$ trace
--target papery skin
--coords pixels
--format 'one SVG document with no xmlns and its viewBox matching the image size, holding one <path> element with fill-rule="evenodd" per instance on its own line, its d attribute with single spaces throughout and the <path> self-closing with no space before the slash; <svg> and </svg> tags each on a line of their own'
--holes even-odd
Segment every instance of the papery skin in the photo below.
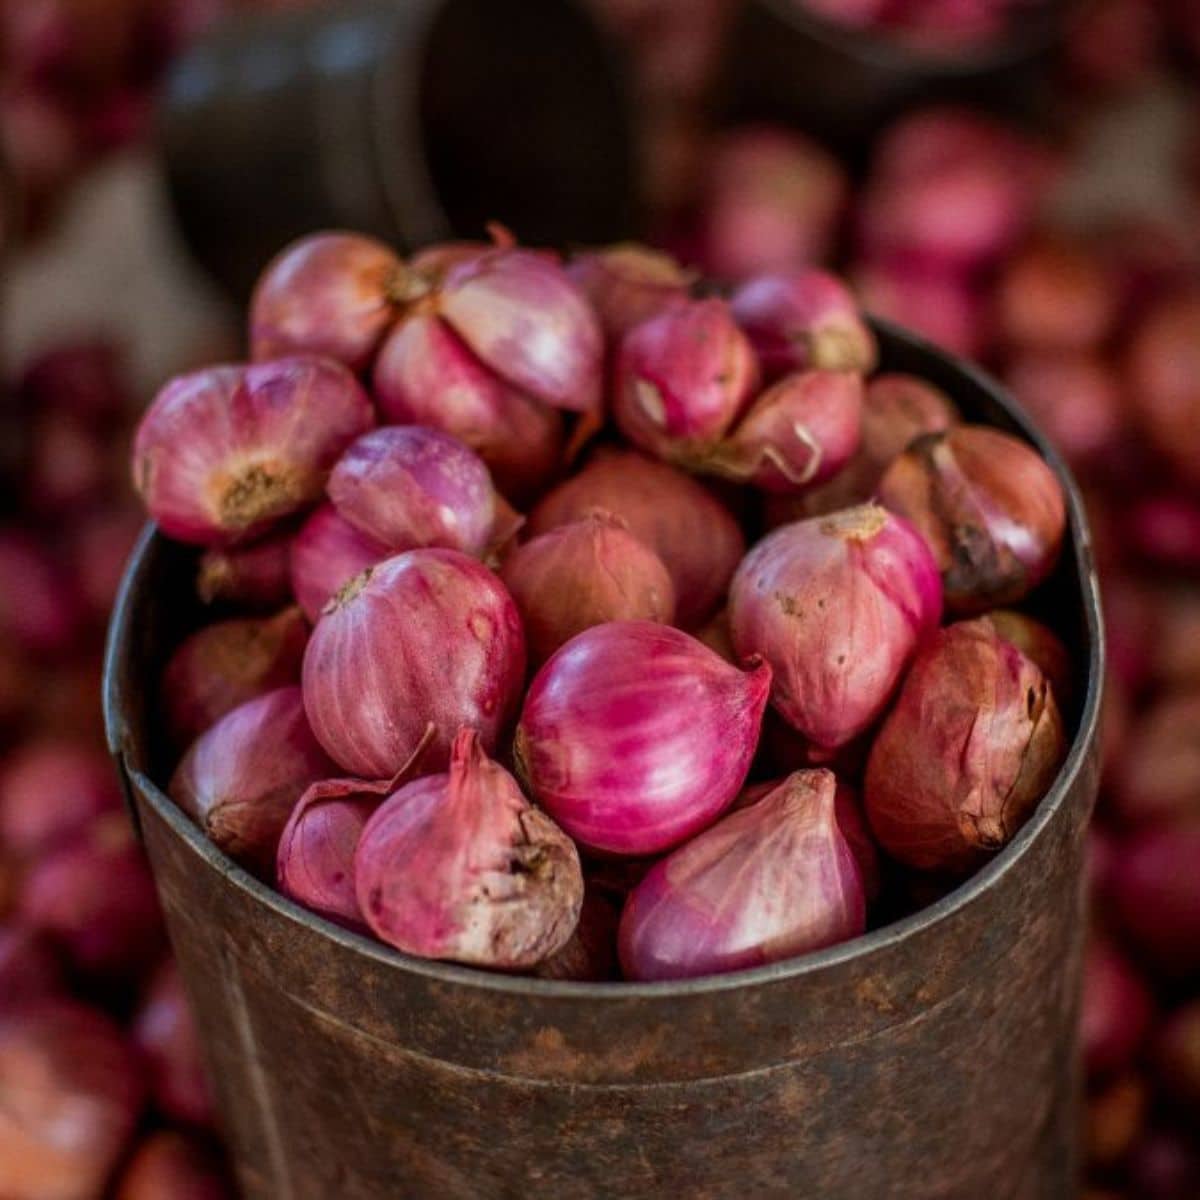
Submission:
<svg viewBox="0 0 1200 1200">
<path fill-rule="evenodd" d="M 302 658 L 310 631 L 302 611 L 294 605 L 269 618 L 234 618 L 209 625 L 188 636 L 174 651 L 163 673 L 161 692 L 168 727 L 176 744 L 186 746 L 228 712 L 257 696 L 299 682 Z"/>
<path fill-rule="evenodd" d="M 1066 528 L 1065 500 L 1058 479 L 1033 448 L 1006 433 L 983 426 L 961 425 L 942 433 L 920 436 L 891 465 L 877 486 L 882 505 L 912 522 L 930 546 L 942 574 L 947 610 L 959 614 L 973 614 L 989 608 L 1018 603 L 1049 575 L 1057 561 Z"/>
<path fill-rule="evenodd" d="M 436 771 L 447 764 L 452 738 L 466 724 L 478 730 L 485 750 L 493 750 L 515 712 L 525 674 L 526 652 L 519 611 L 501 581 L 482 564 L 452 549 L 420 549 L 390 558 L 356 578 L 321 619 L 310 640 L 302 672 L 305 704 L 315 735 L 344 770 L 365 779 L 391 779 L 419 753 L 422 771 Z"/>
<path fill-rule="evenodd" d="M 1028 819 L 1056 777 L 1066 752 L 1066 738 L 1051 688 L 1040 669 L 984 621 L 962 621 L 940 630 L 918 654 L 893 708 L 877 736 L 868 761 L 863 797 L 871 830 L 885 851 L 907 866 L 959 875 L 969 873 L 1006 845 Z"/>
<path fill-rule="evenodd" d="M 405 267 L 395 252 L 381 242 L 360 234 L 324 231 L 301 239 L 285 248 L 262 272 L 250 304 L 249 327 L 252 359 L 262 361 L 297 354 L 317 355 L 335 359 L 357 373 L 366 369 L 397 310 L 393 297 L 405 278 Z"/>
<path fill-rule="evenodd" d="M 315 625 L 327 604 L 353 578 L 393 554 L 388 547 L 358 530 L 341 516 L 330 502 L 315 509 L 295 536 L 290 555 L 291 586 L 297 601 L 310 622 Z"/>
<path fill-rule="evenodd" d="M 593 627 L 571 640 L 541 668 L 530 686 L 516 734 L 514 753 L 520 775 L 538 801 L 580 845 L 599 851 L 627 855 L 653 854 L 674 846 L 712 822 L 733 801 L 746 776 L 757 742 L 772 672 L 765 664 L 755 663 L 744 673 L 680 630 L 644 621 L 619 621 Z"/>
<path fill-rule="evenodd" d="M 454 739 L 449 773 L 418 778 L 386 800 L 364 828 L 354 861 L 358 902 L 373 932 L 389 944 L 416 955 L 506 969 L 528 968 L 559 951 L 576 928 L 583 896 L 583 880 L 576 847 L 551 819 L 528 802 L 511 775 L 486 755 L 476 731 L 465 727 Z"/>
<path fill-rule="evenodd" d="M 739 566 L 730 589 L 730 620 L 734 646 L 740 656 L 761 655 L 773 669 L 772 705 L 789 723 L 817 746 L 830 750 L 843 746 L 870 727 L 881 715 L 919 643 L 935 629 L 941 616 L 941 589 L 935 565 L 926 546 L 911 526 L 874 505 L 865 506 L 779 528 L 754 547 Z"/>
<path fill-rule="evenodd" d="M 114 1200 L 234 1200 L 235 1194 L 219 1162 L 205 1143 L 174 1130 L 162 1130 L 145 1137 L 125 1167 L 116 1186 Z"/>
<path fill-rule="evenodd" d="M 180 541 L 215 546 L 249 540 L 268 531 L 278 520 L 318 500 L 336 458 L 357 437 L 375 425 L 370 399 L 350 372 L 332 360 L 295 357 L 244 367 L 215 367 L 173 379 L 158 394 L 138 428 L 133 449 L 133 482 L 147 509 L 166 534 Z"/>
<path fill-rule="evenodd" d="M 675 613 L 674 585 L 662 559 L 629 532 L 625 521 L 597 509 L 582 520 L 549 531 L 517 548 L 506 560 L 500 574 L 522 614 L 531 664 L 541 664 L 569 639 L 587 628 L 610 621 L 643 619 L 670 625 Z"/>
<path fill-rule="evenodd" d="M 383 344 L 374 368 L 373 391 L 383 419 L 393 424 L 416 424 L 439 429 L 463 441 L 486 463 L 498 490 L 516 504 L 541 493 L 559 470 L 565 445 L 562 413 L 516 388 L 486 366 L 444 320 L 432 313 L 415 313 L 400 323 Z"/>
<path fill-rule="evenodd" d="M 293 532 L 290 528 L 269 535 L 261 540 L 244 546 L 213 548 L 203 554 L 198 568 L 196 589 L 199 597 L 205 604 L 225 601 L 260 610 L 275 610 L 286 604 L 291 596 L 289 568 Z"/>
<path fill-rule="evenodd" d="M 1056 702 L 1061 712 L 1067 708 L 1075 694 L 1075 669 L 1070 653 L 1060 638 L 1047 626 L 1023 613 L 1005 609 L 994 609 L 980 619 L 988 621 L 997 633 L 1015 646 L 1040 669 L 1052 686 Z"/>
<path fill-rule="evenodd" d="M 870 373 L 877 363 L 878 351 L 875 337 L 863 319 L 858 303 L 840 278 L 816 268 L 803 268 L 792 271 L 759 275 L 743 283 L 730 298 L 734 318 L 748 336 L 769 379 L 777 379 L 785 374 L 810 369 Z"/>
<path fill-rule="evenodd" d="M 619 952 L 625 976 L 636 981 L 697 977 L 759 966 L 849 940 L 865 931 L 866 911 L 860 870 L 835 816 L 836 780 L 830 771 L 797 771 L 759 802 L 728 815 L 657 864 L 631 894 L 623 911 L 619 934 Z"/>
<path fill-rule="evenodd" d="M 689 302 L 646 321 L 629 332 L 621 342 L 615 366 L 614 418 L 623 435 L 634 445 L 666 461 L 689 464 L 700 458 L 729 431 L 750 402 L 759 384 L 759 369 L 751 344 L 734 323 L 728 304 L 716 298 Z"/>
<path fill-rule="evenodd" d="M 490 540 L 496 517 L 496 499 L 489 472 L 480 458 L 459 440 L 435 429 L 413 426 L 386 426 L 369 432 L 349 446 L 330 474 L 326 492 L 340 515 L 367 536 L 397 552 L 425 546 L 444 546 L 480 557 Z"/>
<path fill-rule="evenodd" d="M 609 898 L 589 885 L 585 891 L 577 925 L 569 940 L 555 953 L 537 964 L 532 973 L 538 978 L 584 982 L 602 982 L 620 978 L 617 959 L 616 943 L 620 912 Z"/>
<path fill-rule="evenodd" d="M 624 242 L 576 254 L 567 265 L 566 271 L 582 289 L 597 312 L 609 339 L 619 339 L 635 326 L 664 311 L 679 307 L 688 300 L 694 276 L 669 255 L 636 242 Z"/>
<path fill-rule="evenodd" d="M 220 849 L 258 875 L 272 876 L 278 839 L 300 795 L 314 782 L 338 775 L 337 768 L 318 743 L 307 721 L 300 687 L 290 685 L 251 700 L 227 714 L 192 744 L 177 768 L 169 784 L 168 794 Z"/>
</svg>

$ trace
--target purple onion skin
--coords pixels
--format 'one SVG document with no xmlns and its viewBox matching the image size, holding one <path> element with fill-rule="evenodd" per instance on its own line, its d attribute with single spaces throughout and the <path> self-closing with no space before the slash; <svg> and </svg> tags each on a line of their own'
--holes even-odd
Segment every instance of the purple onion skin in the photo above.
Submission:
<svg viewBox="0 0 1200 1200">
<path fill-rule="evenodd" d="M 922 539 L 911 526 L 873 504 L 779 528 L 752 549 L 737 570 L 730 591 L 730 621 L 734 646 L 740 656 L 761 655 L 773 668 L 772 706 L 794 727 L 819 748 L 836 750 L 869 728 L 882 714 L 918 644 L 936 628 L 941 616 L 941 585 L 936 566 Z"/>
<path fill-rule="evenodd" d="M 291 597 L 289 567 L 293 530 L 288 528 L 249 545 L 225 548 L 215 548 L 205 552 L 201 559 L 197 574 L 196 590 L 201 601 L 206 604 L 223 601 L 261 611 L 274 611 L 286 605 Z"/>
<path fill-rule="evenodd" d="M 391 556 L 392 552 L 385 546 L 361 532 L 343 518 L 332 504 L 326 503 L 315 509 L 298 532 L 292 545 L 290 559 L 291 586 L 297 601 L 310 622 L 315 625 L 329 601 L 352 579 L 366 569 Z"/>
<path fill-rule="evenodd" d="M 619 339 L 635 326 L 665 311 L 687 303 L 693 276 L 668 255 L 637 243 L 620 243 L 576 255 L 567 266 L 567 272 L 583 290 L 597 312 L 606 333 L 612 339 Z"/>
<path fill-rule="evenodd" d="M 296 803 L 311 783 L 338 775 L 337 768 L 315 739 L 307 721 L 300 687 L 288 686 L 257 698 L 230 712 L 193 743 L 176 770 L 168 789 L 170 796 L 222 851 L 265 878 L 273 875 L 278 839 Z"/>
<path fill-rule="evenodd" d="M 580 845 L 602 852 L 637 856 L 666 850 L 706 827 L 733 801 L 746 776 L 756 748 L 771 677 L 770 669 L 760 662 L 745 673 L 730 665 L 701 643 L 676 629 L 644 621 L 618 621 L 594 627 L 572 639 L 543 666 L 529 687 L 513 750 L 521 773 L 536 799 Z"/>
<path fill-rule="evenodd" d="M 544 492 L 559 470 L 564 455 L 564 427 L 562 413 L 512 387 L 478 359 L 448 324 L 435 315 L 418 313 L 401 322 L 383 345 L 374 369 L 373 391 L 383 419 L 391 424 L 432 426 L 461 440 L 486 463 L 497 489 L 516 505 Z"/>
<path fill-rule="evenodd" d="M 496 496 L 487 468 L 481 459 L 462 442 L 440 431 L 417 426 L 385 426 L 363 435 L 346 450 L 330 475 L 326 492 L 340 515 L 368 537 L 396 551 L 432 546 L 443 546 L 479 557 L 488 545 L 496 517 Z"/>
<path fill-rule="evenodd" d="M 727 816 L 658 863 L 628 897 L 618 933 L 620 959 L 627 979 L 650 981 L 689 978 L 756 967 L 849 940 L 866 930 L 866 906 L 859 867 L 835 816 L 836 780 L 829 770 L 798 771 L 762 800 Z"/>
<path fill-rule="evenodd" d="M 363 830 L 354 860 L 358 902 L 373 932 L 387 943 L 411 954 L 510 970 L 525 969 L 560 951 L 576 928 L 583 896 L 583 881 L 577 848 L 550 818 L 529 803 L 510 774 L 486 756 L 475 730 L 464 728 L 455 739 L 448 773 L 414 780 L 384 802 Z"/>
<path fill-rule="evenodd" d="M 315 736 L 346 772 L 367 779 L 392 779 L 418 757 L 421 771 L 435 771 L 447 765 L 452 738 L 463 725 L 477 729 L 485 749 L 494 749 L 516 711 L 526 668 L 526 648 L 518 609 L 499 579 L 479 562 L 451 549 L 420 549 L 392 557 L 353 580 L 319 622 L 310 639 L 302 671 L 305 705 Z"/>
</svg>

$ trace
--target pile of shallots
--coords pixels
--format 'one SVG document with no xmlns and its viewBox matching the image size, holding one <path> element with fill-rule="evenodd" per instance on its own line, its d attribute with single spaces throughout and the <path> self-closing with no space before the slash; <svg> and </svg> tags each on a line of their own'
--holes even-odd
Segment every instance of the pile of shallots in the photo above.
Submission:
<svg viewBox="0 0 1200 1200">
<path fill-rule="evenodd" d="M 847 940 L 919 906 L 972 873 L 1011 841 L 1054 780 L 1064 755 L 1074 669 L 1053 631 L 1016 609 L 1053 571 L 1064 538 L 1065 502 L 1055 475 L 1024 441 L 962 420 L 951 398 L 919 378 L 877 373 L 876 340 L 840 281 L 814 268 L 750 277 L 727 297 L 699 294 L 673 259 L 630 244 L 580 254 L 567 262 L 496 233 L 493 244 L 435 245 L 405 262 L 373 239 L 344 233 L 316 234 L 286 249 L 261 277 L 250 310 L 251 364 L 207 368 L 168 383 L 144 417 L 132 451 L 135 486 L 163 533 L 200 547 L 195 588 L 219 619 L 186 638 L 164 668 L 160 708 L 182 755 L 168 791 L 219 848 L 303 906 L 414 955 L 570 980 L 670 980 L 756 966 Z"/>
</svg>

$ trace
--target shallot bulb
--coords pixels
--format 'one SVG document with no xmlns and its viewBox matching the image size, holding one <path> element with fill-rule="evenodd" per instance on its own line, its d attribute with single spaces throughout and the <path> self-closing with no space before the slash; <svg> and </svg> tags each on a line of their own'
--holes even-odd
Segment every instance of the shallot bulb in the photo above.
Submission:
<svg viewBox="0 0 1200 1200">
<path fill-rule="evenodd" d="M 616 947 L 619 911 L 610 899 L 589 885 L 585 891 L 576 929 L 570 938 L 557 952 L 543 960 L 534 968 L 533 974 L 539 978 L 585 982 L 601 982 L 619 978 Z"/>
<path fill-rule="evenodd" d="M 908 866 L 953 874 L 967 873 L 1005 846 L 1023 825 L 1056 777 L 1066 751 L 1063 727 L 1050 685 L 1041 670 L 984 620 L 958 622 L 939 631 L 917 655 L 894 706 L 871 747 L 863 796 L 871 829 L 886 852 Z"/>
<path fill-rule="evenodd" d="M 670 624 L 675 612 L 674 586 L 661 558 L 630 533 L 624 520 L 596 509 L 582 520 L 550 530 L 515 550 L 504 563 L 501 574 L 523 618 L 531 663 L 540 665 L 568 640 L 583 630 L 610 621 L 640 619 Z"/>
<path fill-rule="evenodd" d="M 260 610 L 273 611 L 285 605 L 291 597 L 289 571 L 293 530 L 286 529 L 244 546 L 210 548 L 202 555 L 197 573 L 196 592 L 205 605 L 222 601 Z"/>
<path fill-rule="evenodd" d="M 390 779 L 410 765 L 433 771 L 446 764 L 452 739 L 463 725 L 477 729 L 485 749 L 494 749 L 516 710 L 527 661 L 519 611 L 501 581 L 482 564 L 452 549 L 420 549 L 393 557 L 355 577 L 326 611 L 310 639 L 303 667 L 304 704 L 318 741 L 347 772 L 368 779 Z"/>
<path fill-rule="evenodd" d="M 592 509 L 604 509 L 623 520 L 631 533 L 659 556 L 670 574 L 675 588 L 677 624 L 689 628 L 704 622 L 715 609 L 746 549 L 739 525 L 725 507 L 701 485 L 675 469 L 627 450 L 599 453 L 579 473 L 552 490 L 530 514 L 527 530 L 532 538 L 558 527 L 584 519 Z"/>
<path fill-rule="evenodd" d="M 366 369 L 401 303 L 408 298 L 409 273 L 393 250 L 373 238 L 353 233 L 323 232 L 308 236 L 288 246 L 266 267 L 256 286 L 249 310 L 249 330 L 252 358 L 261 361 L 301 354 L 329 357 L 358 373 Z"/>
<path fill-rule="evenodd" d="M 176 1131 L 163 1130 L 147 1136 L 140 1144 L 121 1174 L 116 1186 L 113 1200 L 233 1200 L 235 1194 L 219 1159 L 204 1142 Z"/>
<path fill-rule="evenodd" d="M 785 273 L 764 274 L 748 280 L 734 292 L 731 302 L 734 318 L 750 339 L 768 377 L 773 379 L 794 371 L 810 369 L 871 373 L 877 361 L 877 344 L 850 290 L 836 276 L 816 268 L 804 268 Z"/>
<path fill-rule="evenodd" d="M 734 799 L 745 778 L 756 747 L 771 676 L 770 667 L 756 662 L 744 673 L 680 630 L 644 621 L 619 621 L 593 627 L 571 640 L 544 665 L 531 684 L 517 730 L 514 751 L 518 769 L 538 802 L 585 848 L 627 855 L 653 854 L 672 847 L 711 823 Z"/>
<path fill-rule="evenodd" d="M 327 503 L 316 508 L 295 536 L 290 555 L 291 586 L 297 601 L 311 623 L 316 624 L 327 604 L 342 588 L 363 571 L 389 557 L 392 553 L 386 546 L 358 530 L 341 516 L 333 505 Z"/>
<path fill-rule="evenodd" d="M 583 290 L 598 314 L 606 334 L 613 339 L 620 339 L 635 326 L 666 310 L 680 306 L 688 300 L 694 276 L 669 255 L 637 243 L 627 242 L 576 254 L 567 267 L 568 273 Z"/>
<path fill-rule="evenodd" d="M 1056 476 L 1033 448 L 1008 434 L 983 426 L 959 425 L 943 433 L 920 436 L 893 463 L 880 482 L 877 495 L 886 507 L 910 520 L 928 542 L 942 574 L 947 608 L 954 613 L 975 613 L 991 607 L 1019 602 L 1049 575 L 1058 560 L 1066 522 L 1064 495 Z"/>
<path fill-rule="evenodd" d="M 622 915 L 619 936 L 620 959 L 628 979 L 659 980 L 693 977 L 754 967 L 845 941 L 865 931 L 866 909 L 859 866 L 837 822 L 835 806 L 836 780 L 830 771 L 796 771 L 761 801 L 728 815 L 658 863 L 629 896 Z"/>
<path fill-rule="evenodd" d="M 354 862 L 359 905 L 375 935 L 409 954 L 511 970 L 531 967 L 559 951 L 573 934 L 583 898 L 582 874 L 576 847 L 552 820 L 526 800 L 512 775 L 487 757 L 476 731 L 464 728 L 454 739 L 448 774 L 429 776 L 410 783 L 384 802 L 363 830 Z"/>
<path fill-rule="evenodd" d="M 168 789 L 170 796 L 220 849 L 259 875 L 273 875 L 278 840 L 294 806 L 311 783 L 337 775 L 337 768 L 315 739 L 307 721 L 300 687 L 287 686 L 261 696 L 229 712 L 194 742 L 175 771 Z"/>
<path fill-rule="evenodd" d="M 373 409 L 364 391 L 346 367 L 326 359 L 292 358 L 246 367 L 216 367 L 177 378 L 161 390 L 139 425 L 133 452 L 133 482 L 152 517 L 168 535 L 182 541 L 209 545 L 251 540 L 280 520 L 319 499 L 328 473 L 347 445 L 374 425 Z"/>
<path fill-rule="evenodd" d="M 693 301 L 667 311 L 634 328 L 622 341 L 616 364 L 615 420 L 624 435 L 635 445 L 659 458 L 687 465 L 702 459 L 727 433 L 750 402 L 759 382 L 758 366 L 751 344 L 736 326 L 726 303 L 718 299 Z"/>
<path fill-rule="evenodd" d="M 339 514 L 371 539 L 397 551 L 429 546 L 444 546 L 480 557 L 490 541 L 496 517 L 496 497 L 488 470 L 480 458 L 459 440 L 437 430 L 416 426 L 387 426 L 363 435 L 346 450 L 330 475 L 327 492 Z"/>
<path fill-rule="evenodd" d="M 1010 610 L 999 609 L 990 611 L 984 618 L 1000 636 L 1014 645 L 1041 670 L 1051 685 L 1057 703 L 1061 711 L 1071 702 L 1075 689 L 1075 672 L 1070 653 L 1059 637 L 1045 625 L 1023 613 Z"/>
<path fill-rule="evenodd" d="M 170 658 L 163 674 L 161 690 L 167 725 L 177 745 L 186 746 L 228 712 L 255 697 L 298 681 L 309 629 L 301 610 L 293 606 L 270 618 L 235 618 L 202 628 L 184 640 Z"/>
<path fill-rule="evenodd" d="M 941 591 L 936 567 L 926 545 L 908 523 L 873 504 L 779 528 L 752 549 L 737 570 L 730 591 L 730 620 L 734 645 L 740 656 L 760 655 L 773 667 L 772 703 L 776 710 L 812 743 L 829 751 L 845 745 L 872 726 L 885 708 L 917 646 L 936 629 L 941 613 Z"/>
</svg>

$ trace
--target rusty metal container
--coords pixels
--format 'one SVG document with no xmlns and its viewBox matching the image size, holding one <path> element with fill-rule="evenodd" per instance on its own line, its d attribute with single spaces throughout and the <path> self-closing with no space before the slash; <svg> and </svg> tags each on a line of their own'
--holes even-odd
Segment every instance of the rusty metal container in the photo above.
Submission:
<svg viewBox="0 0 1200 1200">
<path fill-rule="evenodd" d="M 172 766 L 157 724 L 156 676 L 168 650 L 197 618 L 189 586 L 195 553 L 147 531 L 132 560 L 113 621 L 104 689 L 108 736 L 153 868 L 185 984 L 193 1001 L 242 1185 L 251 1200 L 379 1200 L 386 1198 L 651 1197 L 818 1197 L 825 1200 L 1063 1200 L 1073 1194 L 1078 1082 L 1075 1042 L 1081 948 L 1083 838 L 1096 790 L 1102 669 L 1101 624 L 1091 547 L 1080 500 L 1060 461 L 992 380 L 907 334 L 879 323 L 885 369 L 914 371 L 948 390 L 971 419 L 988 421 L 1027 437 L 1047 455 L 1070 497 L 1070 535 L 1060 568 L 1046 595 L 1047 610 L 1076 653 L 1081 683 L 1070 753 L 1054 786 L 1016 840 L 979 874 L 933 906 L 845 945 L 759 969 L 682 983 L 577 985 L 492 974 L 405 957 L 298 908 L 235 866 L 208 843 L 160 790 Z"/>
</svg>

